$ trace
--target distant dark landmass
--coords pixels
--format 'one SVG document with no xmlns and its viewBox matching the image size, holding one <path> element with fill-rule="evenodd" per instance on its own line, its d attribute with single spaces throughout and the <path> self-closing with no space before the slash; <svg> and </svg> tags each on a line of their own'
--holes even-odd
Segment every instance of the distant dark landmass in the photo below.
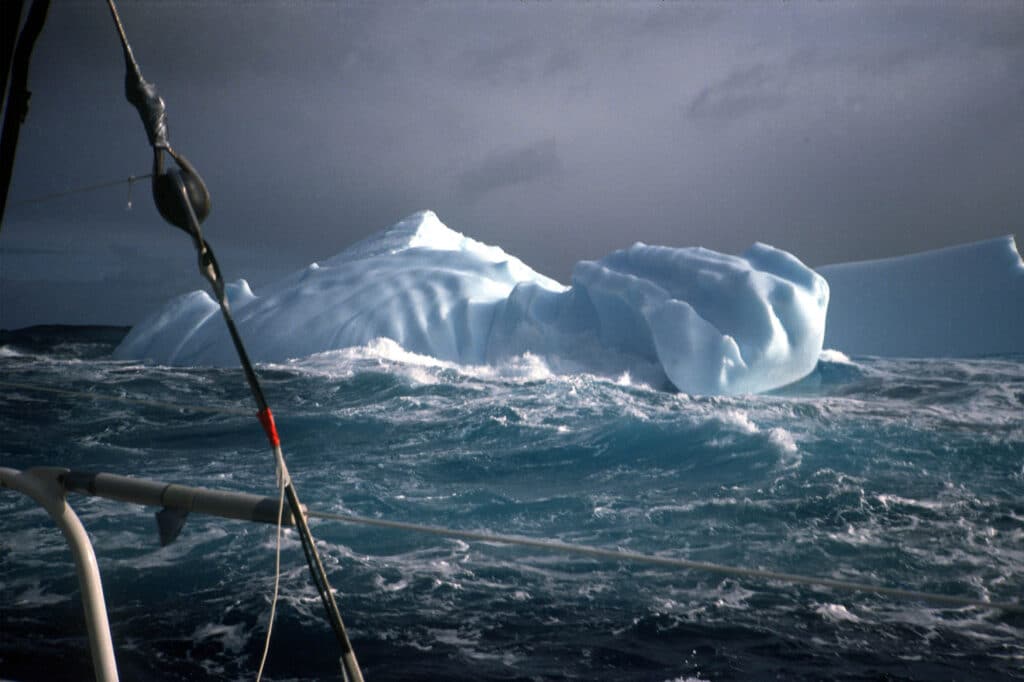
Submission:
<svg viewBox="0 0 1024 682">
<path fill-rule="evenodd" d="M 70 353 L 77 356 L 96 357 L 109 354 L 131 329 L 127 326 L 85 325 L 37 325 L 13 330 L 0 329 L 0 347 L 9 348 L 17 352 L 33 354 L 58 354 Z"/>
</svg>

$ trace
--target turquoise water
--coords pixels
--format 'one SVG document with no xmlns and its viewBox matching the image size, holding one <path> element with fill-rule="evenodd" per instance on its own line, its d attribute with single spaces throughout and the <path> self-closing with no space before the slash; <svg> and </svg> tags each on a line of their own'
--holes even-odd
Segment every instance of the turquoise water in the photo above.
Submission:
<svg viewBox="0 0 1024 682">
<path fill-rule="evenodd" d="M 387 342 L 260 369 L 297 489 L 309 508 L 573 542 L 998 601 L 1019 601 L 1024 582 L 1024 357 L 932 360 L 827 357 L 807 380 L 771 395 L 722 398 L 691 397 L 583 375 L 555 376 L 529 355 L 503 368 L 462 368 L 407 354 Z M 367 680 L 475 680 L 1024 679 L 1024 616 L 977 608 L 960 608 L 570 556 L 314 520 L 312 525 Z M 0 464 L 11 468 L 53 465 L 273 495 L 275 470 L 258 423 L 249 416 L 98 399 L 109 396 L 238 410 L 252 405 L 239 371 L 153 367 L 108 359 L 123 330 L 52 328 L 0 338 L 0 380 L 96 394 L 97 400 L 6 387 L 0 397 Z M 122 679 L 181 680 L 254 679 L 262 645 L 273 579 L 273 528 L 192 515 L 176 543 L 160 548 L 151 509 L 73 495 L 69 498 L 92 536 L 104 580 Z M 72 561 L 51 521 L 21 494 L 0 490 L 0 677 L 22 680 L 87 679 L 90 667 Z M 305 681 L 337 677 L 336 651 L 294 535 L 284 541 L 282 594 L 266 678 Z"/>
</svg>

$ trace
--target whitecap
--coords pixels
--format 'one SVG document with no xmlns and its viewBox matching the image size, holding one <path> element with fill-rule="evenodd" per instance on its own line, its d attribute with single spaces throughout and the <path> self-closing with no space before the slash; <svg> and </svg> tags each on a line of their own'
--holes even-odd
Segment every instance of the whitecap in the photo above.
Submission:
<svg viewBox="0 0 1024 682">
<path fill-rule="evenodd" d="M 752 421 L 747 413 L 738 409 L 728 409 L 716 415 L 718 419 L 723 425 L 736 427 L 742 432 L 748 434 L 755 434 L 759 432 L 758 426 Z"/>
<path fill-rule="evenodd" d="M 828 362 L 839 364 L 855 365 L 855 363 L 844 353 L 838 350 L 832 349 L 822 349 L 819 355 L 819 361 Z"/>
<path fill-rule="evenodd" d="M 0 345 L 0 358 L 9 358 L 26 357 L 26 354 L 21 352 L 10 346 L 6 345 Z"/>
<path fill-rule="evenodd" d="M 798 448 L 793 436 L 790 432 L 783 428 L 779 427 L 774 427 L 769 430 L 768 435 L 769 441 L 780 449 L 783 453 L 790 454 L 796 453 Z"/>
<path fill-rule="evenodd" d="M 819 606 L 814 611 L 824 619 L 834 622 L 842 622 L 857 623 L 862 622 L 860 618 L 853 614 L 843 605 L 827 603 Z"/>
<path fill-rule="evenodd" d="M 442 372 L 465 378 L 487 381 L 511 381 L 515 383 L 529 383 L 551 379 L 555 375 L 543 359 L 529 352 L 509 357 L 492 365 L 475 365 L 452 362 L 407 350 L 390 338 L 379 337 L 364 345 L 318 353 L 302 358 L 289 360 L 286 364 L 268 364 L 271 368 L 297 371 L 303 374 L 335 379 L 352 377 L 357 372 L 368 367 L 385 367 L 399 372 L 414 383 L 424 385 L 440 383 L 445 380 Z"/>
<path fill-rule="evenodd" d="M 192 639 L 197 641 L 206 639 L 211 640 L 218 640 L 225 651 L 236 654 L 244 650 L 246 644 L 249 639 L 249 635 L 242 623 L 231 625 L 220 623 L 208 623 L 196 628 L 192 635 Z"/>
</svg>

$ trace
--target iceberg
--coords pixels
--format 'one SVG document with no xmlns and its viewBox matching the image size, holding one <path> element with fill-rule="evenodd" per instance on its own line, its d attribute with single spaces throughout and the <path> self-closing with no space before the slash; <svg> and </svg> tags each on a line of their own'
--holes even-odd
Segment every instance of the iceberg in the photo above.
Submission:
<svg viewBox="0 0 1024 682">
<path fill-rule="evenodd" d="M 759 393 L 796 381 L 813 370 L 822 348 L 829 291 L 826 280 L 786 252 L 758 243 L 738 257 L 699 248 L 668 248 L 637 243 L 597 261 L 577 262 L 568 287 L 532 270 L 519 259 L 449 229 L 430 210 L 413 215 L 330 258 L 287 276 L 256 296 L 243 279 L 228 288 L 230 306 L 254 361 L 279 362 L 337 349 L 364 345 L 386 337 L 411 352 L 467 365 L 498 364 L 528 353 L 541 358 L 555 372 L 587 372 L 615 378 L 623 375 L 655 387 L 697 394 Z M 115 351 L 115 357 L 178 365 L 233 365 L 237 361 L 214 299 L 198 290 L 175 299 L 133 329 Z"/>
<path fill-rule="evenodd" d="M 817 269 L 829 282 L 831 291 L 825 345 L 848 354 L 913 357 L 966 357 L 1024 352 L 1024 266 L 1013 237 L 1009 236 L 898 257 L 825 266 Z"/>
</svg>

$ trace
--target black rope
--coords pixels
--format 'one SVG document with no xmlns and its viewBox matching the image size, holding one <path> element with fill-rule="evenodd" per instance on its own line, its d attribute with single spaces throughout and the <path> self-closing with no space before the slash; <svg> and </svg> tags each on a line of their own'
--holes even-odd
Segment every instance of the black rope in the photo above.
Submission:
<svg viewBox="0 0 1024 682">
<path fill-rule="evenodd" d="M 272 425 L 272 417 L 260 383 L 249 358 L 232 316 L 219 266 L 212 250 L 202 237 L 200 225 L 191 205 L 187 188 L 181 175 L 173 170 L 168 173 L 176 180 L 180 198 L 190 219 L 193 235 L 199 258 L 200 271 L 210 283 L 217 297 L 219 305 L 262 420 L 267 417 Z M 342 669 L 348 679 L 354 682 L 362 680 L 361 673 L 323 564 L 315 544 L 294 485 L 288 476 L 285 488 L 285 493 L 299 532 L 302 548 L 314 582 L 342 652 Z M 264 428 L 268 430 L 275 456 L 284 464 L 275 428 L 264 423 Z"/>
<path fill-rule="evenodd" d="M 127 100 L 138 110 L 154 153 L 152 184 L 154 199 L 160 213 L 166 220 L 191 235 L 197 252 L 200 272 L 213 289 L 258 411 L 257 415 L 270 441 L 289 504 L 300 538 L 310 572 L 342 652 L 341 663 L 343 676 L 352 682 L 362 682 L 362 676 L 330 585 L 296 491 L 288 475 L 271 411 L 231 313 L 220 268 L 212 250 L 203 237 L 200 225 L 210 210 L 209 193 L 199 174 L 184 157 L 174 151 L 168 140 L 166 108 L 154 85 L 145 81 L 133 54 L 113 0 L 107 2 L 120 37 L 126 65 L 125 88 Z M 177 168 L 164 168 L 165 152 L 177 163 Z"/>
</svg>

